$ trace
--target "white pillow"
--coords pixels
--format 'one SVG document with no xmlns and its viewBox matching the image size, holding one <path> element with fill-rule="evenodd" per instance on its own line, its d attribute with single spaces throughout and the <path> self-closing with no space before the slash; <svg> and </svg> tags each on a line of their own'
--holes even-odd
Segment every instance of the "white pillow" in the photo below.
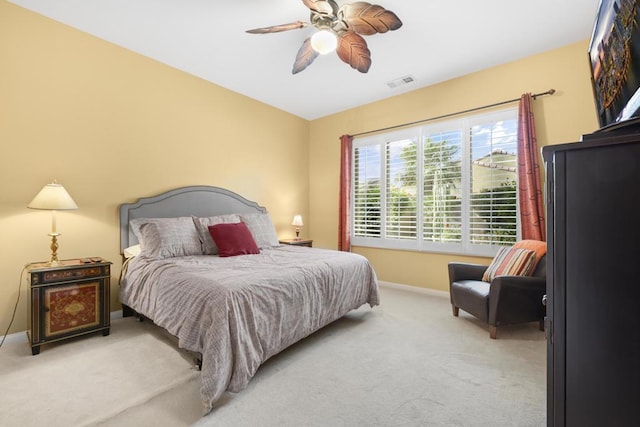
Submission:
<svg viewBox="0 0 640 427">
<path fill-rule="evenodd" d="M 123 254 L 126 260 L 127 259 L 132 258 L 139 255 L 141 251 L 141 247 L 140 244 L 138 244 L 129 247 L 124 250 Z"/>
<path fill-rule="evenodd" d="M 268 213 L 252 213 L 250 214 L 239 214 L 241 221 L 246 224 L 256 243 L 260 249 L 279 246 L 279 242 L 277 236 L 275 228 Z"/>
<path fill-rule="evenodd" d="M 224 223 L 237 223 L 241 222 L 240 217 L 236 214 L 224 214 L 226 215 L 221 215 L 209 217 L 193 217 L 193 221 L 197 230 L 202 246 L 202 250 L 205 255 L 214 255 L 218 254 L 218 249 L 210 234 L 208 227 L 214 225 Z"/>
</svg>

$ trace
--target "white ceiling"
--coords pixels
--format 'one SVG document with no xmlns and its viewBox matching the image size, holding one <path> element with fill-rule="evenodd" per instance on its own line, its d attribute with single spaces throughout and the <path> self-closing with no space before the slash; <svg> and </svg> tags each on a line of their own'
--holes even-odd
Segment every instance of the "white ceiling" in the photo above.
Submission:
<svg viewBox="0 0 640 427">
<path fill-rule="evenodd" d="M 313 32 L 312 28 L 262 35 L 247 34 L 244 30 L 309 19 L 309 11 L 300 0 L 8 0 L 11 2 L 128 49 L 303 118 L 311 120 L 463 75 L 590 38 L 599 0 L 373 0 L 397 15 L 404 22 L 400 30 L 365 37 L 371 51 L 372 65 L 367 75 L 360 73 L 341 61 L 335 54 L 319 57 L 307 69 L 296 75 L 290 74 L 299 45 Z M 387 82 L 408 75 L 414 76 L 416 82 L 393 89 L 387 86 Z M 545 90 L 549 88 L 523 88 L 523 90 Z M 338 4 L 353 2 L 337 0 Z"/>
</svg>

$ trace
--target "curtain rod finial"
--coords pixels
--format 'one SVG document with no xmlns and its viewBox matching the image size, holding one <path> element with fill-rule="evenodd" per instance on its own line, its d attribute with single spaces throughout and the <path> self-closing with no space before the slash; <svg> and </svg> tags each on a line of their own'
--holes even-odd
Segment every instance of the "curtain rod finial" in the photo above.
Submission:
<svg viewBox="0 0 640 427">
<path fill-rule="evenodd" d="M 532 95 L 532 97 L 535 101 L 536 100 L 538 96 L 548 95 L 552 95 L 556 93 L 556 90 L 552 88 L 545 92 Z"/>
</svg>

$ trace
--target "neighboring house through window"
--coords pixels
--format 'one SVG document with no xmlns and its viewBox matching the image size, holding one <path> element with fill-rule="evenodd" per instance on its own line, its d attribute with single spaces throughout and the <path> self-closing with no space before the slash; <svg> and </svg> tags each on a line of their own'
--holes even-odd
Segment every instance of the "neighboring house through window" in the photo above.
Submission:
<svg viewBox="0 0 640 427">
<path fill-rule="evenodd" d="M 519 235 L 517 207 L 517 109 L 509 109 L 487 114 L 473 116 L 354 139 L 353 143 L 352 216 L 352 244 L 361 246 L 492 256 L 500 245 L 512 245 Z"/>
</svg>

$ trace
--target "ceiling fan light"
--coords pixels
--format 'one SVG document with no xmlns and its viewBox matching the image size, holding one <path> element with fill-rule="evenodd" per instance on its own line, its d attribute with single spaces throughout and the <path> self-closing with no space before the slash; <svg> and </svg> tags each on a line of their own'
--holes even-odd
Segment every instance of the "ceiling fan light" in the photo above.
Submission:
<svg viewBox="0 0 640 427">
<path fill-rule="evenodd" d="M 336 50 L 338 41 L 336 34 L 332 31 L 325 29 L 323 29 L 316 32 L 311 38 L 311 46 L 314 50 L 320 54 L 327 54 Z"/>
</svg>

